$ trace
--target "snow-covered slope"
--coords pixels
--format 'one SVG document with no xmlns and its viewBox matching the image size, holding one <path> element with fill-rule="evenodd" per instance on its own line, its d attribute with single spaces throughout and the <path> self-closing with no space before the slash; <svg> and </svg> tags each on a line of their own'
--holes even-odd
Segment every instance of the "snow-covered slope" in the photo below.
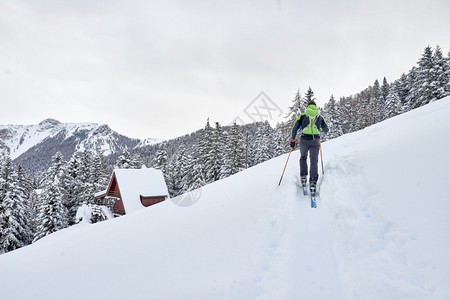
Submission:
<svg viewBox="0 0 450 300">
<path fill-rule="evenodd" d="M 59 150 L 68 160 L 74 152 L 87 150 L 94 154 L 102 153 L 106 156 L 110 154 L 133 148 L 156 143 L 162 141 L 157 139 L 147 139 L 142 141 L 138 139 L 132 139 L 119 134 L 111 129 L 106 125 L 101 125 L 93 123 L 62 123 L 53 119 L 47 119 L 36 125 L 0 125 L 0 157 L 3 155 L 8 155 L 18 163 L 21 163 L 27 169 L 33 169 L 28 165 L 39 165 L 45 168 L 49 163 L 51 157 Z"/>
<path fill-rule="evenodd" d="M 450 151 L 450 136 L 446 130 L 450 125 L 450 97 L 358 132 L 323 143 L 325 170 L 317 209 L 310 209 L 309 198 L 302 196 L 299 186 L 298 151 L 293 152 L 281 186 L 277 186 L 287 154 L 202 188 L 198 202 L 188 208 L 174 205 L 182 200 L 181 196 L 123 217 L 93 225 L 78 225 L 51 235 L 32 245 L 0 256 L 0 274 L 1 296 L 7 299 L 450 299 L 450 254 L 450 198 L 448 189 L 450 162 L 447 156 Z"/>
</svg>

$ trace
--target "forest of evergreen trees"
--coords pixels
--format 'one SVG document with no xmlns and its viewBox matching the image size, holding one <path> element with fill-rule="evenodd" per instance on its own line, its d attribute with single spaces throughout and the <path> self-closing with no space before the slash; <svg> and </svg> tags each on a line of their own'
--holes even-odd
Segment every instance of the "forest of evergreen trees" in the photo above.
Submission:
<svg viewBox="0 0 450 300">
<path fill-rule="evenodd" d="M 285 121 L 272 128 L 267 121 L 241 126 L 235 125 L 222 127 L 217 121 L 212 127 L 208 119 L 204 128 L 190 135 L 143 148 L 129 151 L 107 157 L 91 154 L 87 151 L 75 154 L 66 162 L 60 152 L 53 157 L 51 167 L 44 173 L 37 175 L 27 175 L 20 166 L 15 166 L 7 156 L 0 161 L 0 254 L 22 247 L 56 231 L 76 223 L 76 211 L 83 204 L 94 204 L 94 194 L 105 189 L 114 168 L 140 168 L 143 164 L 163 171 L 171 198 L 224 178 L 289 151 L 290 130 L 295 120 L 305 109 L 306 103 L 310 100 L 315 100 L 313 91 L 310 87 L 304 95 L 298 91 L 295 95 Z M 445 58 L 439 46 L 434 49 L 428 46 L 415 67 L 390 84 L 385 77 L 381 83 L 377 80 L 370 86 L 357 94 L 335 100 L 332 95 L 322 110 L 331 131 L 322 139 L 331 139 L 350 132 L 356 131 L 394 116 L 450 95 L 450 52 Z"/>
</svg>

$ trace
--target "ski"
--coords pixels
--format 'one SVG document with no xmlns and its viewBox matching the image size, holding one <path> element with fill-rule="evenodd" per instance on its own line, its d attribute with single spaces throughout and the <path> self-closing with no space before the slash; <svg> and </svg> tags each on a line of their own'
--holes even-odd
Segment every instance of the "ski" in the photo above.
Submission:
<svg viewBox="0 0 450 300">
<path fill-rule="evenodd" d="M 316 195 L 316 184 L 312 184 L 314 185 L 310 185 L 311 204 L 311 208 L 317 208 Z"/>
<path fill-rule="evenodd" d="M 311 208 L 317 208 L 316 196 L 315 198 L 315 196 L 311 196 Z"/>
<path fill-rule="evenodd" d="M 308 193 L 307 188 L 307 179 L 306 177 L 302 177 L 301 179 L 301 183 L 303 191 L 303 195 L 305 195 L 305 197 Z"/>
</svg>

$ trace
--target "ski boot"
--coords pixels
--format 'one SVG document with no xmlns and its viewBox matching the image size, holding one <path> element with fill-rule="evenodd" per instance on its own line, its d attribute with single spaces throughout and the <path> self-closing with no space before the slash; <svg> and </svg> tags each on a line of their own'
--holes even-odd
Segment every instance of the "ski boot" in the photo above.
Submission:
<svg viewBox="0 0 450 300">
<path fill-rule="evenodd" d="M 316 182 L 310 182 L 310 187 L 311 203 L 311 208 L 315 208 L 317 207 L 316 200 Z"/>
<path fill-rule="evenodd" d="M 307 177 L 306 175 L 301 177 L 301 182 L 303 191 L 303 195 L 307 195 L 308 191 L 307 193 Z"/>
</svg>

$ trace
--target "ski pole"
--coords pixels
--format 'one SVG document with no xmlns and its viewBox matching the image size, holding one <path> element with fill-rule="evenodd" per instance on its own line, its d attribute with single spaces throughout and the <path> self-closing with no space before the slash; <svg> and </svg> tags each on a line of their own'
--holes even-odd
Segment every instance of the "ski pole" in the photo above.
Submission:
<svg viewBox="0 0 450 300">
<path fill-rule="evenodd" d="M 290 150 L 287 160 L 282 173 L 278 186 L 280 186 L 281 182 L 283 177 L 288 163 L 291 153 L 293 150 L 293 149 L 291 146 Z"/>
<path fill-rule="evenodd" d="M 321 141 L 319 138 L 319 145 L 321 160 L 322 172 L 324 176 L 323 158 L 322 153 Z"/>
</svg>

